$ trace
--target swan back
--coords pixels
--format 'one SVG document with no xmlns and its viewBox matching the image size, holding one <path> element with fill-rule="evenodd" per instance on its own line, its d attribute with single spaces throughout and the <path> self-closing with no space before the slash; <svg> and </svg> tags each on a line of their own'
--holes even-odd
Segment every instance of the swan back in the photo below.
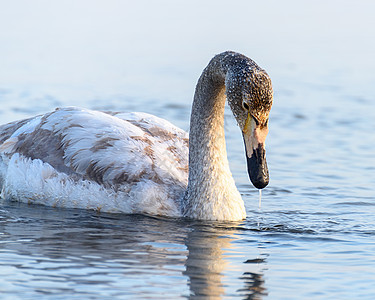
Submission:
<svg viewBox="0 0 375 300">
<path fill-rule="evenodd" d="M 64 177 L 69 181 L 85 182 L 94 187 L 107 190 L 124 198 L 118 210 L 129 213 L 136 212 L 179 216 L 179 203 L 187 185 L 188 161 L 188 134 L 165 120 L 145 113 L 107 113 L 71 107 L 57 110 L 51 113 L 26 120 L 6 125 L 0 128 L 2 144 L 0 150 L 2 159 L 8 161 L 8 172 L 12 162 L 17 164 L 22 160 L 26 168 L 31 167 L 36 160 L 40 160 L 41 164 L 40 168 L 51 166 L 53 171 L 51 177 L 58 175 Z M 15 178 L 7 176 L 3 182 L 4 190 L 15 196 L 21 187 L 13 184 Z M 116 211 L 116 205 L 107 203 L 102 199 L 104 203 L 102 210 Z M 79 207 L 87 205 L 87 200 L 76 199 Z M 25 197 L 26 192 L 23 188 L 20 196 Z M 149 202 L 145 207 L 141 197 Z M 60 191 L 56 191 L 52 194 L 58 195 Z M 42 195 L 37 195 L 41 198 L 47 198 Z M 41 190 L 35 187 L 34 190 Z"/>
</svg>

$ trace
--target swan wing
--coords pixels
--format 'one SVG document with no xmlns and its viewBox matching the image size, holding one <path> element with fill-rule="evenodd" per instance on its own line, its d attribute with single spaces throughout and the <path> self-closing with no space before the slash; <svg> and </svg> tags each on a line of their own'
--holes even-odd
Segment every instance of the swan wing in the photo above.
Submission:
<svg viewBox="0 0 375 300">
<path fill-rule="evenodd" d="M 14 122 L 0 127 L 0 152 L 9 157 L 16 153 L 34 160 L 38 159 L 50 165 L 56 170 L 67 174 L 72 177 L 79 176 L 107 186 L 125 185 L 129 183 L 150 180 L 160 184 L 186 186 L 187 182 L 188 162 L 188 134 L 167 121 L 145 113 L 107 113 L 72 107 L 58 109 L 53 112 L 30 119 Z"/>
</svg>

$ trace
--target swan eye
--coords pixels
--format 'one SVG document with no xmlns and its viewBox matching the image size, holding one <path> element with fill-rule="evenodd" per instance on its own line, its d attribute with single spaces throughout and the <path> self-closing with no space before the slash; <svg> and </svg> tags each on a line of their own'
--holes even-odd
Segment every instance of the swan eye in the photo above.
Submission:
<svg viewBox="0 0 375 300">
<path fill-rule="evenodd" d="M 242 103 L 244 109 L 248 111 L 250 109 L 249 105 L 245 102 Z"/>
</svg>

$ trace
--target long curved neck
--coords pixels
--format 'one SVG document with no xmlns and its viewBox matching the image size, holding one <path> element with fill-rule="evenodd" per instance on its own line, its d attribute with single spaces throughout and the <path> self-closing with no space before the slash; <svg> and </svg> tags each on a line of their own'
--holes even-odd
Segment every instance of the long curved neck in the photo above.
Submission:
<svg viewBox="0 0 375 300">
<path fill-rule="evenodd" d="M 221 71 L 220 61 L 211 61 L 209 65 L 206 67 L 198 81 L 196 88 L 192 109 L 190 124 L 189 143 L 189 183 L 190 187 L 202 177 L 212 181 L 212 177 L 219 176 L 222 174 L 223 164 L 228 165 L 225 140 L 224 127 L 224 112 L 226 96 L 225 95 L 225 75 Z"/>
<path fill-rule="evenodd" d="M 214 57 L 209 64 L 204 70 L 197 83 L 191 115 L 189 139 L 189 171 L 188 188 L 185 199 L 184 215 L 195 218 L 219 220 L 230 219 L 242 219 L 244 216 L 244 209 L 243 202 L 233 180 L 229 167 L 226 150 L 224 127 L 224 112 L 226 95 L 225 94 L 226 89 L 225 86 L 226 78 L 230 64 L 224 64 L 225 53 Z"/>
</svg>

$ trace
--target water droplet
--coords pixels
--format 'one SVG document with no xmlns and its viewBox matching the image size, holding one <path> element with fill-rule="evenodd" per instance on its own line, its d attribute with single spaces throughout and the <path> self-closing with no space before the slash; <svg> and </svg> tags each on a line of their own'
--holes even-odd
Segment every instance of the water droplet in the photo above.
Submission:
<svg viewBox="0 0 375 300">
<path fill-rule="evenodd" d="M 259 203 L 258 208 L 261 209 L 261 201 L 262 195 L 261 191 L 263 190 L 259 189 Z"/>
</svg>

